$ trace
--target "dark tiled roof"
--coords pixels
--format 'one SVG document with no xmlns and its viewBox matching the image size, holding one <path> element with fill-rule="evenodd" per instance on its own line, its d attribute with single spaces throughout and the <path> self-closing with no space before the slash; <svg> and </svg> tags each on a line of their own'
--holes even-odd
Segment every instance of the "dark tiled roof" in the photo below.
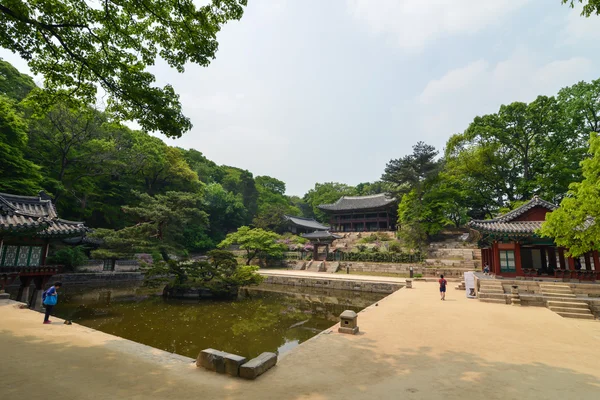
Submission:
<svg viewBox="0 0 600 400">
<path fill-rule="evenodd" d="M 315 232 L 304 234 L 301 236 L 307 239 L 316 240 L 338 239 L 342 238 L 341 237 L 341 236 L 336 235 L 328 231 L 315 231 Z"/>
<path fill-rule="evenodd" d="M 332 204 L 327 204 L 319 205 L 318 208 L 327 211 L 335 211 L 352 210 L 369 209 L 382 208 L 394 203 L 396 200 L 387 196 L 388 195 L 382 193 L 382 194 L 367 196 L 343 196 L 336 202 Z"/>
<path fill-rule="evenodd" d="M 299 217 L 286 215 L 283 217 L 288 221 L 295 225 L 308 229 L 320 231 L 325 231 L 330 229 L 330 227 L 322 224 L 313 219 Z"/>
<path fill-rule="evenodd" d="M 513 220 L 535 207 L 543 207 L 551 211 L 555 210 L 557 206 L 536 196 L 534 198 L 516 209 L 493 219 L 487 220 L 471 220 L 468 225 L 473 229 L 481 232 L 498 233 L 503 233 L 522 234 L 533 235 L 540 229 L 544 221 L 515 221 Z"/>
<path fill-rule="evenodd" d="M 0 232 L 30 231 L 35 233 L 35 236 L 41 237 L 66 236 L 80 235 L 88 230 L 82 222 L 70 221 L 58 218 L 55 207 L 50 200 L 42 197 L 22 196 L 0 193 Z"/>
</svg>

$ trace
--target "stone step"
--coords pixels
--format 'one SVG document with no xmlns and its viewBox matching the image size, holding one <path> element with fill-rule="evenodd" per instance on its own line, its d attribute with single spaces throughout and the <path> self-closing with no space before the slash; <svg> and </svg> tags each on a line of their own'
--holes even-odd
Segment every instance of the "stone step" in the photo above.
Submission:
<svg viewBox="0 0 600 400">
<path fill-rule="evenodd" d="M 570 293 L 566 293 L 546 292 L 542 292 L 542 295 L 546 297 L 561 298 L 574 298 L 577 296 L 574 294 Z"/>
<path fill-rule="evenodd" d="M 564 289 L 562 288 L 541 288 L 539 289 L 543 292 L 547 292 L 566 293 L 572 293 L 572 290 L 569 288 Z"/>
<path fill-rule="evenodd" d="M 563 313 L 584 314 L 592 314 L 590 310 L 589 309 L 579 308 L 558 307 L 549 307 L 549 309 L 557 313 L 563 312 Z"/>
<path fill-rule="evenodd" d="M 505 300 L 494 299 L 488 298 L 480 298 L 479 301 L 482 302 L 487 303 L 502 304 L 506 305 L 507 304 Z"/>
<path fill-rule="evenodd" d="M 587 303 L 583 302 L 579 302 L 559 301 L 553 300 L 547 302 L 549 308 L 554 307 L 559 307 L 578 308 L 589 309 L 589 305 Z"/>
<path fill-rule="evenodd" d="M 480 292 L 479 294 L 479 298 L 482 299 L 504 299 L 506 298 L 504 294 L 488 293 L 484 293 Z"/>
<path fill-rule="evenodd" d="M 504 289 L 501 287 L 495 288 L 497 287 L 483 287 L 485 288 L 480 288 L 480 292 L 493 293 L 504 293 Z"/>
<path fill-rule="evenodd" d="M 558 288 L 567 289 L 571 290 L 571 286 L 567 285 L 551 285 L 542 283 L 540 286 L 542 289 L 545 288 Z"/>
<path fill-rule="evenodd" d="M 595 320 L 594 315 L 590 314 L 581 314 L 562 312 L 557 312 L 557 314 L 561 316 L 567 318 L 584 319 L 591 320 Z"/>
</svg>

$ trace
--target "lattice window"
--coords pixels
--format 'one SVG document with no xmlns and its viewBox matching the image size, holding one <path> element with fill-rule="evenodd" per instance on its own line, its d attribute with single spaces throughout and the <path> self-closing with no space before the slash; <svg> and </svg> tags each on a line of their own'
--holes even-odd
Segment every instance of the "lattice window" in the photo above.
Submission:
<svg viewBox="0 0 600 400">
<path fill-rule="evenodd" d="M 36 246 L 32 247 L 31 248 L 30 255 L 28 265 L 31 266 L 40 266 L 42 250 L 42 247 Z"/>
<path fill-rule="evenodd" d="M 17 266 L 21 267 L 29 265 L 28 264 L 28 260 L 29 256 L 30 248 L 29 246 L 20 246 L 19 249 L 18 257 L 17 262 Z"/>
<path fill-rule="evenodd" d="M 515 255 L 514 251 L 510 250 L 512 251 L 499 251 L 500 257 L 500 268 L 501 272 L 516 272 Z"/>
<path fill-rule="evenodd" d="M 15 266 L 16 262 L 17 254 L 18 250 L 18 246 L 11 246 L 9 245 L 4 247 L 4 253 L 2 259 L 2 265 L 5 266 Z"/>
</svg>

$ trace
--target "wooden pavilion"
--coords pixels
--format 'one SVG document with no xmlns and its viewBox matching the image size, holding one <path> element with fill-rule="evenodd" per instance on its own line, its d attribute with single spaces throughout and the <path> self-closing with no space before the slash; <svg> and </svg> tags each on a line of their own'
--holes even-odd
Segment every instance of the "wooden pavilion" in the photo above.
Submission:
<svg viewBox="0 0 600 400">
<path fill-rule="evenodd" d="M 64 220 L 59 218 L 50 198 L 42 192 L 36 197 L 15 195 L 0 193 L 0 289 L 4 292 L 5 286 L 12 284 L 18 277 L 21 284 L 17 298 L 18 301 L 28 302 L 34 309 L 41 305 L 41 291 L 51 277 L 60 271 L 61 267 L 56 265 L 47 265 L 46 261 L 51 240 L 80 236 L 88 230 L 83 223 Z M 35 283 L 35 292 L 30 295 L 29 290 L 31 283 Z"/>
<path fill-rule="evenodd" d="M 332 230 L 336 232 L 390 231 L 395 229 L 396 211 L 397 204 L 396 199 L 390 197 L 383 193 L 381 194 L 366 196 L 343 196 L 336 203 L 319 205 L 318 208 L 329 214 Z"/>
<path fill-rule="evenodd" d="M 297 216 L 284 215 L 284 221 L 287 231 L 296 234 L 308 233 L 316 231 L 326 231 L 330 229 L 330 227 L 320 223 L 314 219 L 310 218 L 297 217 Z"/>
<path fill-rule="evenodd" d="M 600 263 L 598 251 L 589 252 L 579 258 L 565 257 L 567 249 L 557 246 L 551 238 L 540 237 L 539 232 L 547 214 L 555 210 L 557 206 L 536 196 L 531 200 L 514 210 L 496 218 L 488 220 L 472 220 L 468 225 L 476 236 L 482 255 L 482 263 L 488 265 L 492 274 L 503 277 L 549 277 L 570 280 L 595 280 L 600 279 Z"/>
<path fill-rule="evenodd" d="M 315 231 L 311 233 L 304 234 L 301 236 L 309 240 L 313 247 L 313 261 L 319 261 L 319 247 L 325 246 L 325 252 L 323 261 L 326 261 L 329 251 L 329 247 L 334 240 L 342 238 L 340 236 L 336 235 L 328 231 Z"/>
</svg>

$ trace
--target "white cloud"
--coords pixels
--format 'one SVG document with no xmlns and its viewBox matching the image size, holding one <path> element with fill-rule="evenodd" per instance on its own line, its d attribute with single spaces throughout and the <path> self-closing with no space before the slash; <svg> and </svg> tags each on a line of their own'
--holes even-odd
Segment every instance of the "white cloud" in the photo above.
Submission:
<svg viewBox="0 0 600 400">
<path fill-rule="evenodd" d="M 445 75 L 426 84 L 423 90 L 416 98 L 417 102 L 415 114 L 419 116 L 418 129 L 422 130 L 427 138 L 441 147 L 450 134 L 464 131 L 475 116 L 497 112 L 500 105 L 518 101 L 530 102 L 540 95 L 555 95 L 560 88 L 570 85 L 580 80 L 588 80 L 594 78 L 594 66 L 591 60 L 583 57 L 575 57 L 543 63 L 538 61 L 539 57 L 525 50 L 515 52 L 512 57 L 494 64 L 481 60 L 475 61 L 463 67 L 448 71 Z"/>
<path fill-rule="evenodd" d="M 394 36 L 401 48 L 418 49 L 423 47 L 430 42 L 447 34 L 471 34 L 479 31 L 489 25 L 499 23 L 504 16 L 526 5 L 531 0 L 440 0 L 436 1 L 418 0 L 381 0 L 377 1 L 369 0 L 347 0 L 349 12 L 358 20 L 366 24 L 375 35 L 386 34 Z"/>
<path fill-rule="evenodd" d="M 574 9 L 570 10 L 568 16 L 567 14 L 562 37 L 562 43 L 566 45 L 581 45 L 582 42 L 590 42 L 596 44 L 600 41 L 600 24 L 597 16 L 594 15 L 588 18 L 581 16 L 583 5 L 577 5 Z"/>
</svg>

